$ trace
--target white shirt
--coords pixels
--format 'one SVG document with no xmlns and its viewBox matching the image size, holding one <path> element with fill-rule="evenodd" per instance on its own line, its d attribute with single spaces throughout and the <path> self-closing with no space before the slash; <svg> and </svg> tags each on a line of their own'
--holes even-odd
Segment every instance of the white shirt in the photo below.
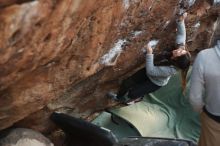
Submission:
<svg viewBox="0 0 220 146">
<path fill-rule="evenodd" d="M 217 44 L 214 48 L 207 49 L 200 52 L 196 58 L 195 63 L 194 61 L 191 77 L 190 94 L 189 96 L 190 102 L 195 110 L 197 111 L 201 111 L 203 106 L 205 105 L 206 109 L 212 114 L 218 116 L 220 116 L 220 42 L 218 42 L 218 46 Z"/>
<path fill-rule="evenodd" d="M 177 73 L 177 71 L 175 67 L 173 66 L 154 66 L 153 59 L 154 61 L 154 55 L 152 54 L 146 54 L 146 73 L 150 80 L 155 84 L 159 86 L 163 86 L 167 84 L 171 76 Z"/>
</svg>

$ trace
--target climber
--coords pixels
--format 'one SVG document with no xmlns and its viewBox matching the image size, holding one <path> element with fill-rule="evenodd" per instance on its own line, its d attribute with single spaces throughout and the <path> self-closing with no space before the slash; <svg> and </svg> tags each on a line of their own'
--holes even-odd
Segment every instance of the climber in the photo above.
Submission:
<svg viewBox="0 0 220 146">
<path fill-rule="evenodd" d="M 185 21 L 184 23 L 186 16 L 187 18 L 187 14 L 186 12 L 178 16 L 177 23 L 176 49 L 175 49 L 169 53 L 166 53 L 165 58 L 166 58 L 170 61 L 171 65 L 167 66 L 155 66 L 154 63 L 154 58 L 153 51 L 152 47 L 148 45 L 144 47 L 146 50 L 146 68 L 143 68 L 127 79 L 123 81 L 117 94 L 117 96 L 115 93 L 111 92 L 107 93 L 107 97 L 118 101 L 125 104 L 131 104 L 135 102 L 140 101 L 144 95 L 153 92 L 166 85 L 172 75 L 176 74 L 179 69 L 184 72 L 187 72 L 190 65 L 190 60 L 191 56 L 189 52 L 186 50 L 185 45 L 186 38 Z M 184 85 L 183 89 L 184 87 L 185 89 L 185 83 Z"/>
</svg>

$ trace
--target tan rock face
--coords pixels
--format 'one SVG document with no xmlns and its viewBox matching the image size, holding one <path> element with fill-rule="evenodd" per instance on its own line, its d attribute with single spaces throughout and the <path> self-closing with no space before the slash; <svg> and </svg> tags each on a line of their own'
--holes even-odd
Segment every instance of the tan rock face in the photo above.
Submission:
<svg viewBox="0 0 220 146">
<path fill-rule="evenodd" d="M 5 7 L 0 9 L 0 100 L 0 129 L 4 129 L 16 123 L 17 126 L 29 127 L 42 131 L 48 131 L 50 123 L 48 119 L 51 112 L 57 110 L 70 113 L 75 116 L 86 118 L 96 111 L 100 111 L 113 104 L 104 97 L 108 90 L 115 90 L 119 86 L 120 80 L 125 78 L 144 64 L 144 57 L 142 51 L 142 47 L 150 40 L 156 38 L 160 41 L 158 49 L 163 50 L 165 44 L 170 44 L 174 39 L 175 29 L 172 24 L 178 3 L 176 0 L 157 1 L 145 0 L 136 0 L 134 1 L 124 0 L 39 0 L 17 5 L 12 5 L 18 2 L 12 1 L 7 4 L 0 0 L 0 6 Z M 212 28 L 215 18 L 213 15 L 207 15 L 206 10 L 211 10 L 207 2 L 197 1 L 190 9 L 190 13 L 187 22 L 187 46 L 192 50 L 208 47 L 209 38 L 212 33 Z M 117 57 L 117 63 L 113 66 L 108 66 L 116 60 Z"/>
</svg>

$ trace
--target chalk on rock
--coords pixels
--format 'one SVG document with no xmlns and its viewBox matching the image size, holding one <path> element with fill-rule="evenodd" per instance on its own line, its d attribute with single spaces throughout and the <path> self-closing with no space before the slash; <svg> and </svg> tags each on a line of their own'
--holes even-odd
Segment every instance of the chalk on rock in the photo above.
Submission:
<svg viewBox="0 0 220 146">
<path fill-rule="evenodd" d="M 185 9 L 185 10 L 190 8 L 190 7 L 194 5 L 196 0 L 182 0 L 179 2 L 180 8 Z"/>
<path fill-rule="evenodd" d="M 150 41 L 149 41 L 147 45 L 151 47 L 153 49 L 155 49 L 156 45 L 158 44 L 159 40 L 152 40 Z M 141 49 L 143 53 L 146 53 L 146 49 L 144 48 Z"/>
<path fill-rule="evenodd" d="M 113 48 L 110 49 L 108 53 L 106 53 L 103 57 L 102 55 L 100 63 L 103 64 L 108 65 L 115 61 L 115 59 L 117 59 L 120 54 L 123 50 L 123 45 L 128 41 L 124 39 L 121 39 L 119 40 L 115 43 Z"/>
<path fill-rule="evenodd" d="M 154 49 L 158 43 L 160 41 L 158 40 L 151 40 L 148 44 L 148 46 L 152 47 L 152 49 Z"/>
</svg>

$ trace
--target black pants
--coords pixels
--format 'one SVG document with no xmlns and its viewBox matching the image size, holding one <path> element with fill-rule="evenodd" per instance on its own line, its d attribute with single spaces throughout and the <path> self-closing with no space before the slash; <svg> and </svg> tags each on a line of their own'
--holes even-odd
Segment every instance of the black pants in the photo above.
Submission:
<svg viewBox="0 0 220 146">
<path fill-rule="evenodd" d="M 117 98 L 120 99 L 122 99 L 124 95 L 128 92 L 128 98 L 131 99 L 136 99 L 136 98 L 144 96 L 144 95 L 155 91 L 160 88 L 162 87 L 160 86 L 159 86 L 150 81 L 151 80 L 147 77 L 145 68 L 142 69 L 138 71 L 134 74 L 128 78 L 124 80 L 123 81 L 117 94 Z"/>
</svg>

